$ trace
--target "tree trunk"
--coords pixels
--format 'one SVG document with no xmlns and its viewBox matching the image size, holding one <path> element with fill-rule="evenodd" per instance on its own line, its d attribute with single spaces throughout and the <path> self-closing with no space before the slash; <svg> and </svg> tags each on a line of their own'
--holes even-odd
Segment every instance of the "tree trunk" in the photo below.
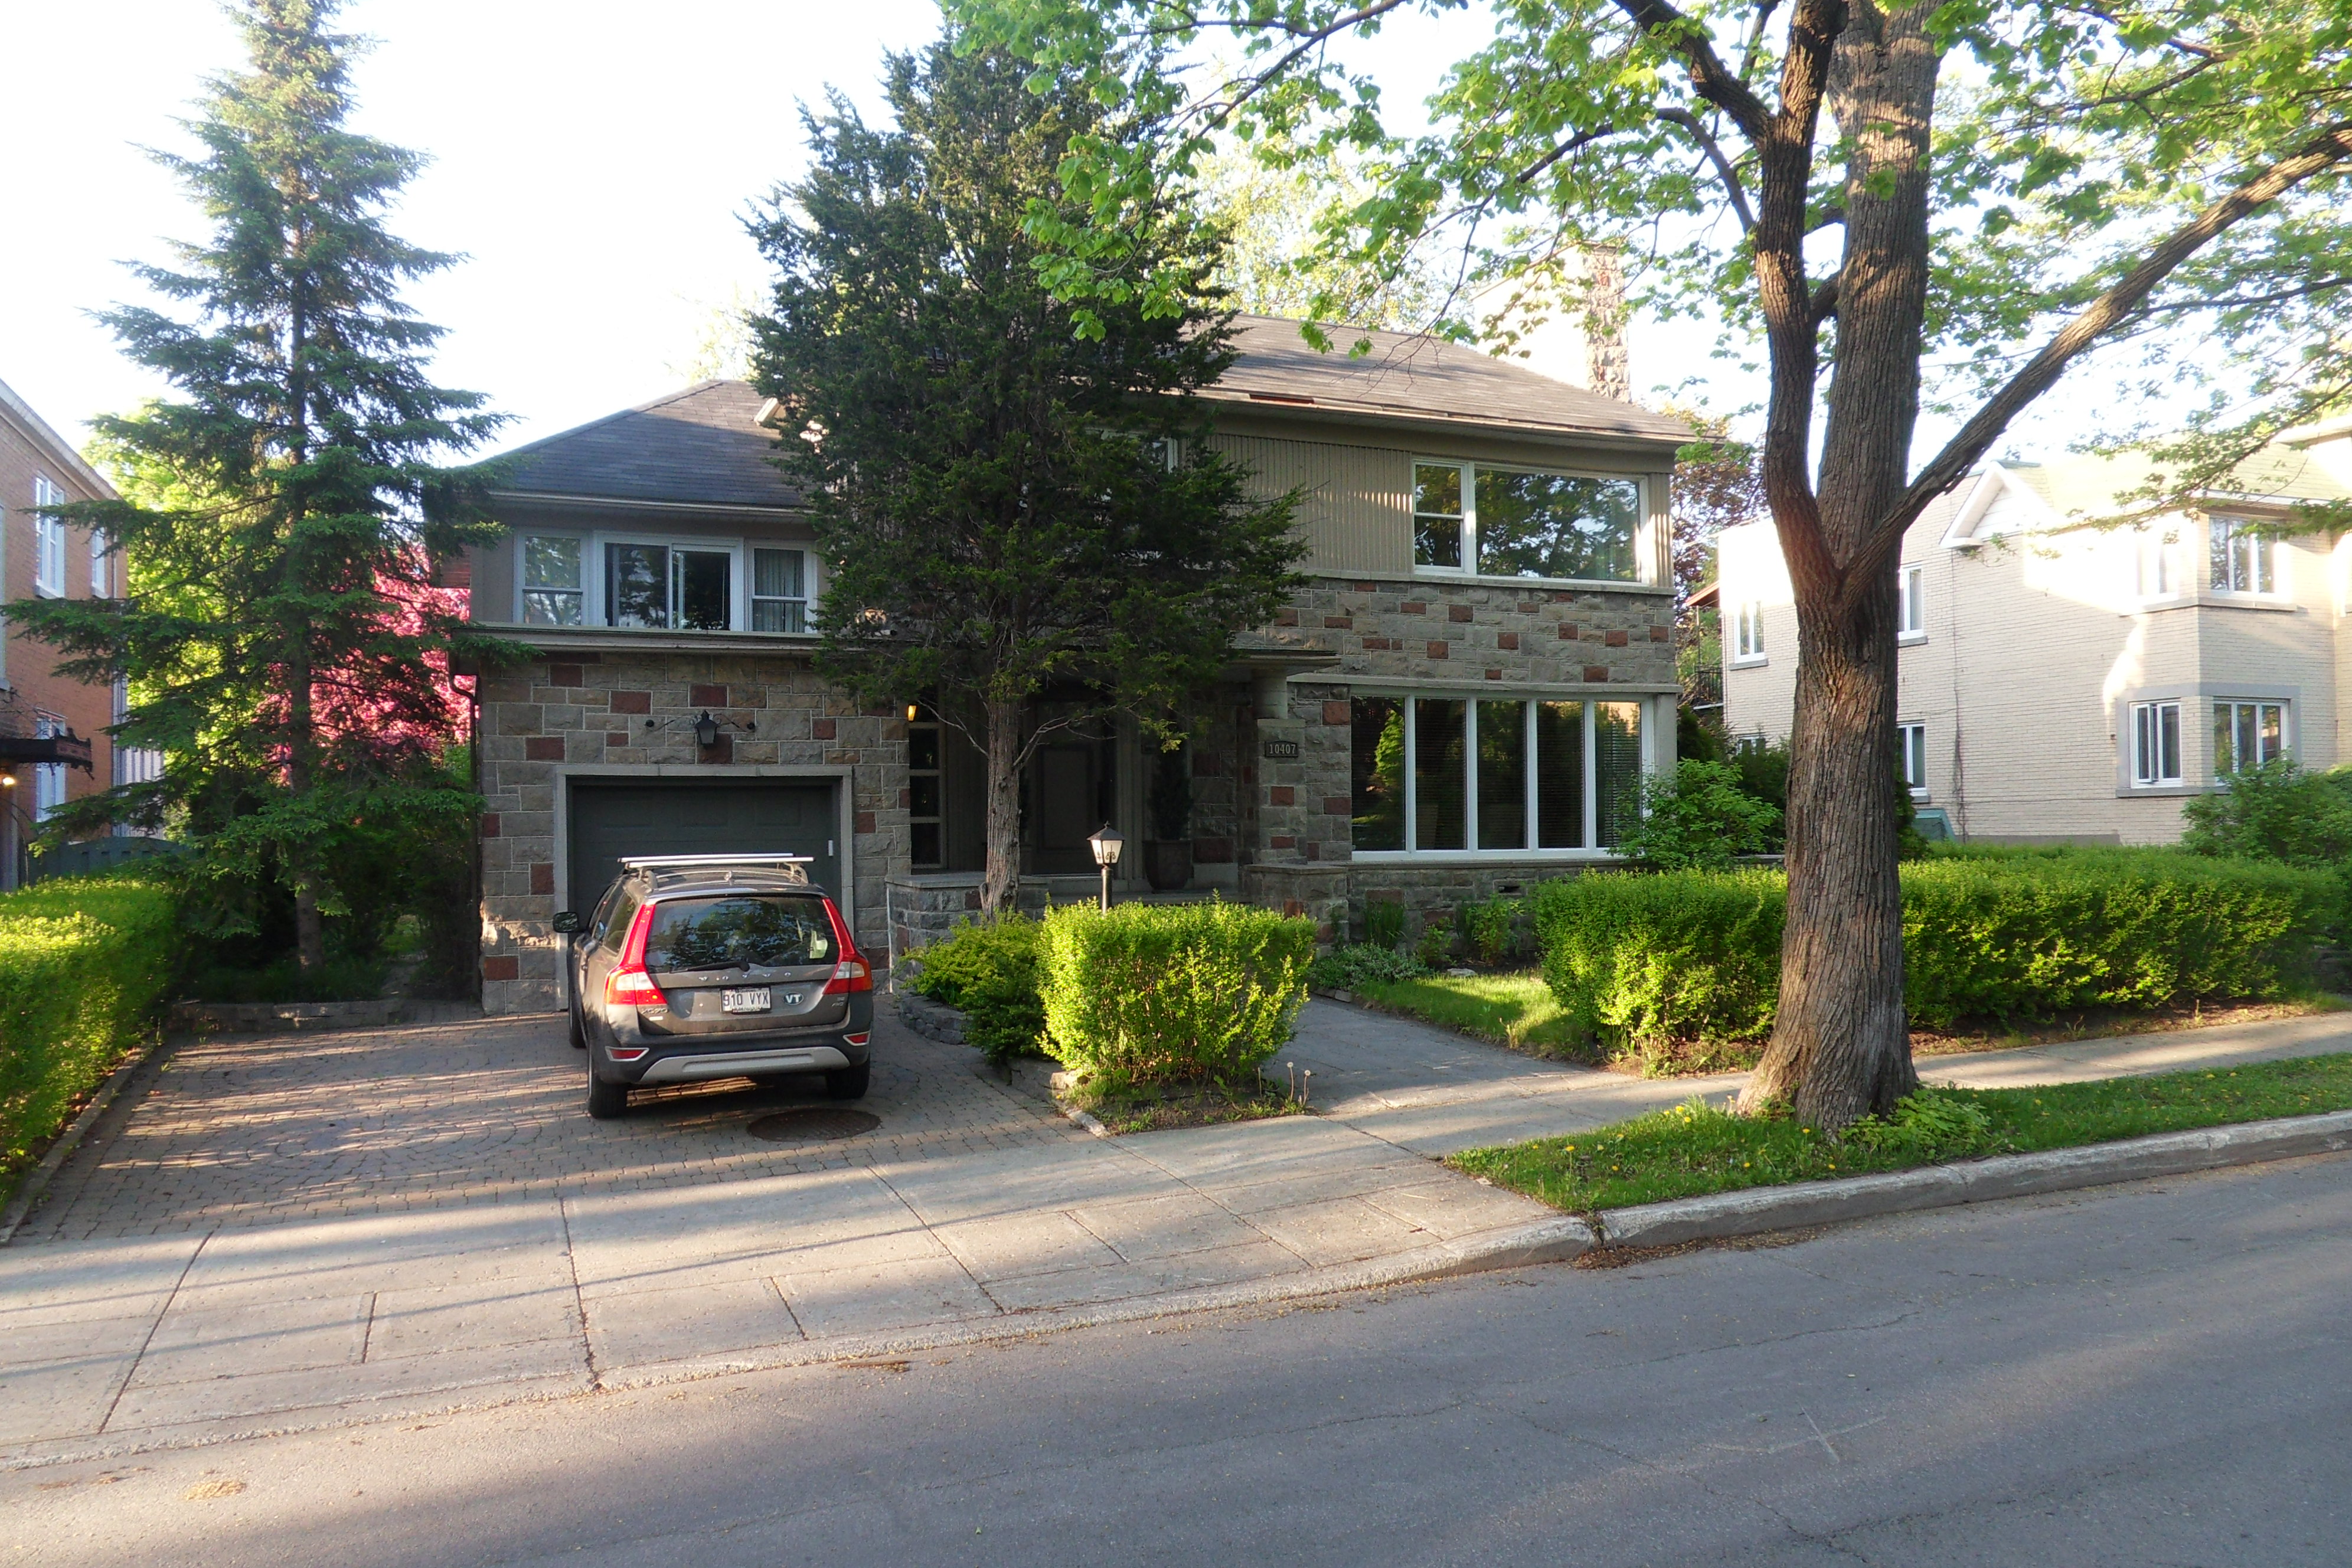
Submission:
<svg viewBox="0 0 2352 1568">
<path fill-rule="evenodd" d="M 1024 703 L 992 700 L 986 704 L 986 748 L 985 866 L 981 892 L 982 914 L 991 919 L 1013 908 L 1019 879 L 1020 837 L 1019 786 Z"/>
</svg>

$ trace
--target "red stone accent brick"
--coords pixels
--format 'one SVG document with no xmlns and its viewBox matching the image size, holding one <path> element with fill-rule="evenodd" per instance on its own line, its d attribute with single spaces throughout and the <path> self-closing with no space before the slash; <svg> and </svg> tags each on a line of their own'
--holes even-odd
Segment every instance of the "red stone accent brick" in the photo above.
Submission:
<svg viewBox="0 0 2352 1568">
<path fill-rule="evenodd" d="M 1649 629 L 1649 640 L 1654 643 L 1664 643 L 1669 641 L 1670 636 L 1668 628 L 1662 626 L 1652 626 Z"/>
<path fill-rule="evenodd" d="M 1364 582 L 1354 582 L 1349 584 L 1352 591 L 1368 594 L 1378 592 L 1380 586 L 1377 583 Z"/>
<path fill-rule="evenodd" d="M 1503 678 L 1503 671 L 1499 668 L 1490 668 L 1486 671 L 1486 679 L 1490 681 L 1500 681 Z"/>
<path fill-rule="evenodd" d="M 513 955 L 490 955 L 482 959 L 482 973 L 485 981 L 512 981 L 520 978 L 519 956 Z"/>
<path fill-rule="evenodd" d="M 1320 842 L 1309 839 L 1303 847 L 1304 858 L 1310 862 L 1319 860 Z"/>
<path fill-rule="evenodd" d="M 530 868 L 530 891 L 535 895 L 551 895 L 554 891 L 554 868 L 551 863 L 532 863 Z"/>
<path fill-rule="evenodd" d="M 854 830 L 860 834 L 870 834 L 876 831 L 876 817 L 874 812 L 863 811 L 856 814 L 854 820 Z"/>
<path fill-rule="evenodd" d="M 911 789 L 901 788 L 898 798 L 898 805 L 900 809 L 909 809 L 911 805 Z"/>
<path fill-rule="evenodd" d="M 1517 651 L 1520 646 L 1518 634 L 1514 631 L 1498 634 L 1498 647 L 1505 651 Z"/>
<path fill-rule="evenodd" d="M 1352 629 L 1352 616 L 1345 615 L 1339 616 L 1325 616 L 1324 626 L 1326 629 Z"/>
<path fill-rule="evenodd" d="M 728 688 L 724 685 L 713 684 L 691 684 L 689 688 L 689 704 L 698 709 L 715 709 L 727 707 Z"/>
<path fill-rule="evenodd" d="M 634 714 L 650 714 L 650 691 L 615 689 L 609 694 L 609 711 Z"/>
<path fill-rule="evenodd" d="M 1410 601 L 1400 603 L 1399 609 L 1400 614 L 1413 615 L 1424 615 L 1428 607 L 1424 602 Z"/>
<path fill-rule="evenodd" d="M 1304 903 L 1297 900 L 1287 900 L 1285 903 L 1283 911 L 1285 918 L 1299 918 L 1305 914 Z M 1281 847 L 1288 847 L 1286 841 L 1276 840 L 1276 844 Z"/>
<path fill-rule="evenodd" d="M 1540 602 L 1533 600 L 1522 601 L 1517 606 L 1518 612 L 1522 614 L 1535 614 L 1540 609 Z"/>
<path fill-rule="evenodd" d="M 1345 796 L 1326 796 L 1323 802 L 1323 809 L 1326 815 L 1347 816 L 1351 814 L 1351 800 Z"/>
<path fill-rule="evenodd" d="M 979 910 L 982 906 L 982 896 L 979 889 L 973 889 L 965 893 L 965 907 L 969 910 Z"/>
<path fill-rule="evenodd" d="M 498 813 L 487 813 L 480 817 L 480 837 L 484 838 L 494 838 L 499 837 L 500 819 Z"/>
<path fill-rule="evenodd" d="M 605 735 L 604 743 L 608 748 L 626 746 L 629 738 L 625 731 L 608 731 Z"/>
<path fill-rule="evenodd" d="M 1351 721 L 1351 703 L 1347 700 L 1327 700 L 1323 706 L 1323 721 L 1326 725 L 1333 726 L 1349 725 Z"/>
<path fill-rule="evenodd" d="M 1450 644 L 1441 641 L 1432 641 L 1427 646 L 1427 658 L 1433 659 L 1444 659 L 1449 657 Z"/>
<path fill-rule="evenodd" d="M 565 744 L 562 736 L 530 737 L 526 742 L 526 760 L 562 762 L 565 755 Z"/>
<path fill-rule="evenodd" d="M 811 721 L 811 734 L 813 739 L 823 741 L 835 740 L 836 733 L 835 721 L 830 718 L 817 718 Z"/>
<path fill-rule="evenodd" d="M 1454 623 L 1464 624 L 1471 622 L 1474 617 L 1474 611 L 1471 605 L 1464 604 L 1453 604 L 1448 606 L 1449 620 Z"/>
<path fill-rule="evenodd" d="M 583 672 L 582 667 L 575 663 L 552 663 L 549 669 L 549 683 L 551 687 L 563 688 L 578 688 L 583 686 Z"/>
<path fill-rule="evenodd" d="M 1559 637 L 1560 640 L 1577 640 L 1580 634 L 1580 627 L 1575 623 L 1561 623 L 1559 627 Z"/>
<path fill-rule="evenodd" d="M 1394 646 L 1389 638 L 1382 637 L 1367 636 L 1362 638 L 1361 645 L 1364 651 L 1385 651 Z"/>
<path fill-rule="evenodd" d="M 1277 612 L 1276 625 L 1279 626 L 1297 626 L 1299 623 L 1297 610 L 1294 607 L 1286 607 Z"/>
<path fill-rule="evenodd" d="M 1622 629 L 1611 629 L 1604 634 L 1604 640 L 1606 647 L 1620 647 L 1628 646 L 1629 637 L 1627 632 Z"/>
<path fill-rule="evenodd" d="M 1288 806 L 1295 804 L 1295 789 L 1291 786 L 1269 786 L 1269 805 L 1276 806 Z"/>
<path fill-rule="evenodd" d="M 1269 847 L 1278 849 L 1288 849 L 1296 847 L 1297 841 L 1294 836 L 1275 836 L 1269 839 Z M 1286 912 L 1297 912 L 1295 902 Z"/>
<path fill-rule="evenodd" d="M 1606 682 L 1610 677 L 1608 668 L 1604 666 L 1588 666 L 1583 668 L 1583 680 L 1588 683 L 1600 683 Z"/>
</svg>

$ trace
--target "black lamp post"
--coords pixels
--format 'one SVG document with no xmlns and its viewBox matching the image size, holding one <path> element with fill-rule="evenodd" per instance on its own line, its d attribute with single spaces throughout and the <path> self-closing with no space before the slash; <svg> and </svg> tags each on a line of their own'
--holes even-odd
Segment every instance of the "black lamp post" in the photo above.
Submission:
<svg viewBox="0 0 2352 1568">
<path fill-rule="evenodd" d="M 1087 839 L 1101 872 L 1100 909 L 1107 912 L 1110 907 L 1110 882 L 1112 868 L 1118 863 L 1124 843 L 1124 837 L 1114 828 L 1107 825 Z"/>
</svg>

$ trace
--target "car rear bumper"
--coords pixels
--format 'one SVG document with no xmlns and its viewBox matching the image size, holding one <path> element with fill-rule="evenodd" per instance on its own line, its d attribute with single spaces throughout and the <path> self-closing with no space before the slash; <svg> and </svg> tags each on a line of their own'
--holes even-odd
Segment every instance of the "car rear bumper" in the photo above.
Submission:
<svg viewBox="0 0 2352 1568">
<path fill-rule="evenodd" d="M 677 1052 L 652 1058 L 634 1082 L 645 1085 L 746 1076 L 838 1070 L 854 1065 L 844 1048 L 829 1044 L 782 1048 L 702 1053 Z M 627 1064 L 614 1064 L 624 1071 Z"/>
</svg>

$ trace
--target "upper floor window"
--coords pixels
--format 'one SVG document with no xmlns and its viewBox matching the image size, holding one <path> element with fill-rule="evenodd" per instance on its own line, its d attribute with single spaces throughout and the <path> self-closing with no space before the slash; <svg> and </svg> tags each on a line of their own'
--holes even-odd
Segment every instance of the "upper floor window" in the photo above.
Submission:
<svg viewBox="0 0 2352 1568">
<path fill-rule="evenodd" d="M 1739 603 L 1736 613 L 1734 655 L 1736 662 L 1761 660 L 1767 657 L 1761 601 L 1748 600 Z"/>
<path fill-rule="evenodd" d="M 2210 521 L 2211 587 L 2217 591 L 2254 594 L 2273 594 L 2279 591 L 2277 581 L 2277 542 L 2246 520 L 2216 516 Z"/>
<path fill-rule="evenodd" d="M 2179 592 L 2173 556 L 2177 537 L 2169 531 L 2160 532 L 2143 529 L 2138 531 L 2137 544 L 2137 587 L 2138 595 L 2144 598 L 2168 597 Z"/>
<path fill-rule="evenodd" d="M 1899 723 L 1897 731 L 1903 779 L 1906 787 L 1916 798 L 1925 799 L 1928 792 L 1927 763 L 1926 727 L 1924 723 Z"/>
<path fill-rule="evenodd" d="M 807 631 L 807 599 L 804 553 L 801 551 L 761 548 L 753 550 L 751 611 L 754 632 L 803 633 Z"/>
<path fill-rule="evenodd" d="M 2132 779 L 2137 787 L 2177 785 L 2182 783 L 2180 703 L 2177 701 L 2135 703 L 2131 710 Z"/>
<path fill-rule="evenodd" d="M 37 594 L 47 596 L 63 596 L 66 592 L 66 524 L 52 510 L 68 504 L 66 493 L 45 476 L 36 475 L 33 483 L 33 503 L 35 508 L 36 566 L 35 588 Z"/>
<path fill-rule="evenodd" d="M 97 597 L 110 597 L 109 540 L 104 529 L 93 528 L 89 534 L 90 593 Z"/>
<path fill-rule="evenodd" d="M 560 536 L 525 536 L 521 542 L 523 619 L 527 625 L 581 626 L 583 616 L 581 540 Z"/>
<path fill-rule="evenodd" d="M 1898 637 L 1917 640 L 1925 638 L 1923 568 L 1915 565 L 1900 568 L 1898 574 Z"/>
<path fill-rule="evenodd" d="M 1474 464 L 1420 463 L 1414 468 L 1414 562 L 1419 569 L 1440 572 L 1470 572 L 1487 576 L 1630 582 L 1640 580 L 1639 545 L 1643 489 L 1637 479 L 1580 476 Z"/>
<path fill-rule="evenodd" d="M 2214 771 L 2217 777 L 2245 771 L 2284 757 L 2287 736 L 2285 723 L 2286 704 L 2276 702 L 2222 700 L 2214 704 Z"/>
<path fill-rule="evenodd" d="M 608 543 L 604 549 L 605 624 L 620 627 L 724 631 L 730 627 L 733 552 L 641 543 Z"/>
</svg>

